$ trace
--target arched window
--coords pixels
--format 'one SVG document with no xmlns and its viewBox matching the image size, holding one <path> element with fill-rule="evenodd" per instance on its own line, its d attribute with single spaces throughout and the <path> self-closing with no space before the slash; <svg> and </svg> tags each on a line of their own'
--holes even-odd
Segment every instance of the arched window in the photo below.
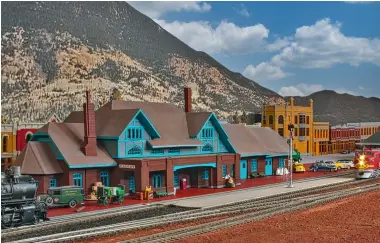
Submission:
<svg viewBox="0 0 380 243">
<path fill-rule="evenodd" d="M 142 150 L 137 146 L 136 146 L 132 147 L 132 148 L 128 150 L 128 155 L 142 155 Z"/>
<path fill-rule="evenodd" d="M 269 123 L 270 125 L 273 124 L 273 116 L 271 114 L 269 117 Z"/>
<path fill-rule="evenodd" d="M 74 173 L 73 176 L 74 185 L 77 186 L 82 187 L 83 185 L 83 180 L 82 173 Z"/>
<path fill-rule="evenodd" d="M 284 118 L 281 114 L 278 118 L 278 124 L 284 124 Z"/>
<path fill-rule="evenodd" d="M 212 152 L 213 150 L 213 148 L 211 144 L 208 143 L 202 147 L 202 152 Z"/>
<path fill-rule="evenodd" d="M 32 133 L 27 133 L 26 138 L 26 143 L 27 143 L 31 140 L 32 136 Z"/>
<path fill-rule="evenodd" d="M 104 186 L 109 186 L 109 176 L 108 171 L 101 171 L 100 174 L 101 181 Z"/>
<path fill-rule="evenodd" d="M 2 152 L 6 153 L 7 151 L 8 137 L 9 136 L 3 136 L 2 141 L 2 146 L 3 144 L 2 151 Z"/>
</svg>

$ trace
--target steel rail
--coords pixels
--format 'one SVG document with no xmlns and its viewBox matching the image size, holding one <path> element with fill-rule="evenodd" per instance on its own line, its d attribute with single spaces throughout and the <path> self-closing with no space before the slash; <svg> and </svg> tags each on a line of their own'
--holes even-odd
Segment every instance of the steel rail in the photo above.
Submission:
<svg viewBox="0 0 380 243">
<path fill-rule="evenodd" d="M 342 196 L 354 194 L 366 190 L 371 190 L 375 185 L 370 185 L 359 188 L 353 188 L 345 189 L 341 191 L 332 193 L 328 191 L 327 195 L 317 195 L 313 198 L 305 199 L 298 199 L 294 202 L 286 204 L 286 206 L 280 201 L 273 201 L 272 204 L 277 204 L 277 206 L 270 207 L 266 206 L 257 207 L 255 204 L 247 205 L 236 205 L 227 207 L 225 210 L 210 211 L 206 213 L 199 212 L 198 214 L 187 215 L 180 217 L 182 215 L 174 215 L 164 218 L 160 217 L 156 219 L 142 220 L 99 227 L 77 231 L 68 232 L 41 237 L 33 238 L 20 241 L 15 241 L 24 243 L 31 242 L 54 242 L 58 242 L 62 241 L 80 239 L 80 238 L 118 232 L 135 229 L 150 227 L 164 224 L 168 224 L 176 222 L 180 222 L 216 216 L 227 215 L 233 213 L 239 213 L 255 211 L 260 214 L 260 209 L 263 212 L 270 210 L 278 210 L 284 207 L 298 207 L 308 203 L 312 203 L 316 201 L 328 200 L 332 197 Z M 379 188 L 380 184 L 375 184 Z M 279 202 L 281 206 L 278 206 Z"/>
</svg>

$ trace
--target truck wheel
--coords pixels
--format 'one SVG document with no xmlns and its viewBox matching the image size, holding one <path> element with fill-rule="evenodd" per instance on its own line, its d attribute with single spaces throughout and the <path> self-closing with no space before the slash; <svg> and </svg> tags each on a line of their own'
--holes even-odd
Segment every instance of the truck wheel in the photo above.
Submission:
<svg viewBox="0 0 380 243">
<path fill-rule="evenodd" d="M 69 203 L 70 208 L 75 208 L 77 204 L 77 203 L 73 198 Z"/>
<path fill-rule="evenodd" d="M 54 202 L 52 197 L 48 196 L 50 197 L 48 197 L 45 199 L 45 203 L 49 206 L 53 205 L 53 201 Z"/>
</svg>

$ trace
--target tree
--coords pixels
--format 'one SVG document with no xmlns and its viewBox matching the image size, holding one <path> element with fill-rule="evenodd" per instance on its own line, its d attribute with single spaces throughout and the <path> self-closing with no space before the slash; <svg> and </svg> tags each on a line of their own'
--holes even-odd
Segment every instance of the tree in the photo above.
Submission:
<svg viewBox="0 0 380 243">
<path fill-rule="evenodd" d="M 121 93 L 117 88 L 114 88 L 113 91 L 111 98 L 111 100 L 122 100 Z"/>
<path fill-rule="evenodd" d="M 234 124 L 238 124 L 241 123 L 241 118 L 236 111 L 235 114 L 233 116 L 233 122 Z"/>
<path fill-rule="evenodd" d="M 243 111 L 243 112 L 240 119 L 241 123 L 243 123 L 247 124 L 248 119 L 247 115 L 245 111 Z"/>
</svg>

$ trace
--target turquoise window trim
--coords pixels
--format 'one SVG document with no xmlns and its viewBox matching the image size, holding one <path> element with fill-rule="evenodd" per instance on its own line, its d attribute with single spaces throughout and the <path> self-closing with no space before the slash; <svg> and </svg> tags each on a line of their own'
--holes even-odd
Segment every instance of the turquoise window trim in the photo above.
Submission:
<svg viewBox="0 0 380 243">
<path fill-rule="evenodd" d="M 51 178 L 49 182 L 50 184 L 50 188 L 54 188 L 57 187 L 57 180 L 55 178 Z"/>
<path fill-rule="evenodd" d="M 209 180 L 209 170 L 208 169 L 204 169 L 202 172 L 202 180 Z"/>
<path fill-rule="evenodd" d="M 179 172 L 178 171 L 174 171 L 174 186 L 179 186 Z"/>
<path fill-rule="evenodd" d="M 181 165 L 177 165 L 173 166 L 173 170 L 176 171 L 180 169 L 188 168 L 199 167 L 211 167 L 216 168 L 216 162 L 211 162 L 211 163 L 195 164 Z"/>
<path fill-rule="evenodd" d="M 136 120 L 138 120 L 141 125 L 136 126 L 139 127 L 143 127 L 143 129 L 147 131 L 151 138 L 152 136 L 153 140 L 155 138 L 161 138 L 160 134 L 158 132 L 151 122 L 143 112 L 140 108 L 140 111 L 139 109 L 131 120 L 131 122 L 130 122 L 119 136 L 118 139 L 119 141 L 123 141 L 121 138 L 121 137 L 124 133 L 127 134 L 126 132 L 128 128 L 132 127 L 134 125 Z M 131 125 L 132 122 L 132 126 Z"/>
<path fill-rule="evenodd" d="M 101 181 L 104 186 L 109 186 L 109 175 L 108 171 L 101 171 L 100 173 L 100 177 Z"/>
<path fill-rule="evenodd" d="M 132 174 L 129 178 L 129 190 L 133 192 L 135 191 L 135 179 L 134 172 L 132 172 Z"/>
<path fill-rule="evenodd" d="M 256 159 L 251 159 L 251 172 L 257 172 L 258 170 L 258 160 Z"/>
<path fill-rule="evenodd" d="M 228 152 L 233 153 L 237 153 L 237 151 L 233 145 L 229 140 L 229 136 L 228 135 L 214 113 L 211 113 L 210 117 L 209 117 L 205 123 L 202 128 L 197 135 L 197 137 L 200 137 L 201 133 L 203 128 L 208 127 L 210 123 L 211 123 L 213 127 L 219 135 L 219 138 L 227 148 Z"/>
<path fill-rule="evenodd" d="M 212 144 L 208 143 L 205 143 L 205 144 L 201 149 L 202 152 L 208 152 L 206 153 L 210 152 L 213 152 L 213 148 Z"/>
<path fill-rule="evenodd" d="M 178 148 L 169 148 L 168 150 L 168 154 L 180 154 L 180 149 Z"/>
<path fill-rule="evenodd" d="M 152 178 L 153 182 L 152 185 L 153 183 L 153 188 L 161 188 L 162 186 L 162 174 L 164 173 L 160 172 L 154 172 Z"/>
<path fill-rule="evenodd" d="M 147 141 L 147 142 L 151 147 L 155 149 L 158 148 L 156 149 L 161 148 L 168 148 L 181 147 L 186 148 L 199 147 L 203 146 L 203 144 L 199 144 L 183 145 L 165 145 L 155 146 L 150 143 L 150 141 Z"/>
<path fill-rule="evenodd" d="M 73 176 L 74 185 L 76 186 L 83 187 L 83 177 L 82 173 L 74 173 Z"/>
<path fill-rule="evenodd" d="M 159 149 L 155 148 L 151 150 L 150 154 L 155 154 L 153 155 L 161 154 L 165 154 L 165 153 L 164 149 L 160 148 Z"/>
<path fill-rule="evenodd" d="M 137 145 L 135 145 L 135 144 L 131 146 L 127 149 L 126 154 L 129 155 L 138 155 L 143 156 L 143 152 L 142 148 Z"/>
<path fill-rule="evenodd" d="M 223 164 L 225 165 L 222 165 L 222 175 L 223 177 L 227 175 L 227 165 Z"/>
<path fill-rule="evenodd" d="M 285 161 L 283 157 L 279 158 L 279 168 L 285 168 Z"/>
</svg>

